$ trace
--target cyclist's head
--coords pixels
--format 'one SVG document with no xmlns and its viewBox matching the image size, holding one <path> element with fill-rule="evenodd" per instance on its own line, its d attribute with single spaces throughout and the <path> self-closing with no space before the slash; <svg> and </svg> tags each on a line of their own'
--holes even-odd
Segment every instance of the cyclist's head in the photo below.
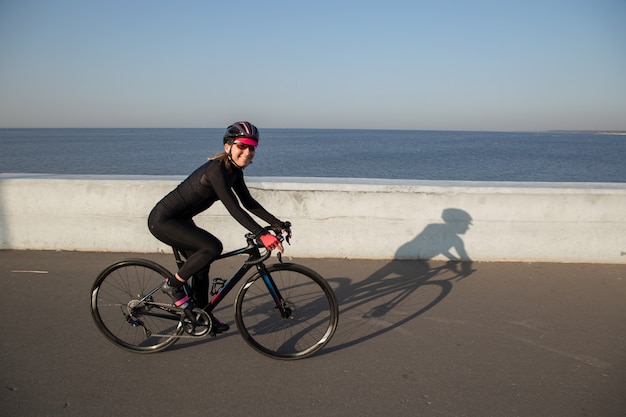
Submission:
<svg viewBox="0 0 626 417">
<path fill-rule="evenodd" d="M 227 128 L 223 138 L 223 143 L 231 145 L 236 141 L 245 145 L 258 146 L 259 140 L 259 133 L 257 128 L 252 124 L 246 121 L 241 121 L 232 124 Z"/>
</svg>

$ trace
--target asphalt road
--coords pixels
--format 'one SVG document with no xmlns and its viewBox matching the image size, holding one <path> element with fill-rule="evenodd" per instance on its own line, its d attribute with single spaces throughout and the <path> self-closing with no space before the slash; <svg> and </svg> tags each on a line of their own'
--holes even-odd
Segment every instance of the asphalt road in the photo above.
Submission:
<svg viewBox="0 0 626 417">
<path fill-rule="evenodd" d="M 406 261 L 402 262 L 337 259 L 294 259 L 320 272 L 335 288 L 341 311 L 339 328 L 330 344 L 319 355 L 299 361 L 279 361 L 262 356 L 251 349 L 238 334 L 232 317 L 232 294 L 216 315 L 233 326 L 229 332 L 215 338 L 181 341 L 162 353 L 142 355 L 124 351 L 106 340 L 93 323 L 89 307 L 90 288 L 97 274 L 112 262 L 138 254 L 61 252 L 0 251 L 1 370 L 0 417 L 71 416 L 325 416 L 576 417 L 626 417 L 626 265 L 519 263 L 474 263 L 464 270 L 458 265 Z M 226 277 L 234 271 L 235 264 L 215 264 L 211 273 Z M 141 255 L 174 268 L 171 255 Z"/>
</svg>

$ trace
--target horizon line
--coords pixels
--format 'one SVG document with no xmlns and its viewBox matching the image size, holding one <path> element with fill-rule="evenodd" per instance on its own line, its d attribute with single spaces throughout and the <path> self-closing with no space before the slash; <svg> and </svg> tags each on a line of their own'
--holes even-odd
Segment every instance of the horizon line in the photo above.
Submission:
<svg viewBox="0 0 626 417">
<path fill-rule="evenodd" d="M 528 133 L 576 133 L 605 134 L 626 135 L 626 130 L 618 129 L 519 129 L 510 130 L 502 129 L 445 129 L 411 128 L 348 128 L 326 127 L 263 127 L 259 130 L 354 130 L 362 130 L 366 131 L 370 130 L 391 131 L 430 131 L 453 132 L 485 132 Z M 187 129 L 191 130 L 214 129 L 226 129 L 223 127 L 138 127 L 126 127 L 122 126 L 118 127 L 18 127 L 8 127 L 0 126 L 0 130 L 51 130 L 56 129 L 60 130 L 85 129 L 85 130 L 106 129 L 169 130 L 183 130 Z"/>
</svg>

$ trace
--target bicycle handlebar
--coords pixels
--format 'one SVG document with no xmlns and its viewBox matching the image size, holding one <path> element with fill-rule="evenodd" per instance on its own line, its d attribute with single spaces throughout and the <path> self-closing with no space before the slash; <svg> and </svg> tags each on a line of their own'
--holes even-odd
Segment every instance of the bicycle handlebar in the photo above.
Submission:
<svg viewBox="0 0 626 417">
<path fill-rule="evenodd" d="M 283 224 L 284 228 L 280 228 L 272 226 L 268 226 L 263 229 L 266 232 L 273 232 L 280 242 L 286 241 L 290 245 L 291 227 L 291 222 L 284 222 Z M 263 262 L 268 259 L 271 255 L 272 251 L 266 248 L 266 252 L 262 254 L 259 258 L 250 260 L 243 262 L 247 265 L 252 265 L 257 264 Z M 260 237 L 252 233 L 245 234 L 247 240 L 255 243 L 257 247 L 261 248 L 265 248 L 265 245 L 260 241 Z M 282 263 L 280 251 L 278 254 L 279 259 Z"/>
</svg>

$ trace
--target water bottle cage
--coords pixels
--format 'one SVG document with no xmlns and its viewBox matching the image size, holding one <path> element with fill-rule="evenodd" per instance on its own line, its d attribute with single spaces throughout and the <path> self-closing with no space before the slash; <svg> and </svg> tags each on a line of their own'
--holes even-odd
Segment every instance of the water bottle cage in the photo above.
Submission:
<svg viewBox="0 0 626 417">
<path fill-rule="evenodd" d="M 219 278 L 215 278 L 211 280 L 211 288 L 210 292 L 211 296 L 213 296 L 220 292 L 222 288 L 223 288 L 226 281 L 223 279 Z"/>
</svg>

